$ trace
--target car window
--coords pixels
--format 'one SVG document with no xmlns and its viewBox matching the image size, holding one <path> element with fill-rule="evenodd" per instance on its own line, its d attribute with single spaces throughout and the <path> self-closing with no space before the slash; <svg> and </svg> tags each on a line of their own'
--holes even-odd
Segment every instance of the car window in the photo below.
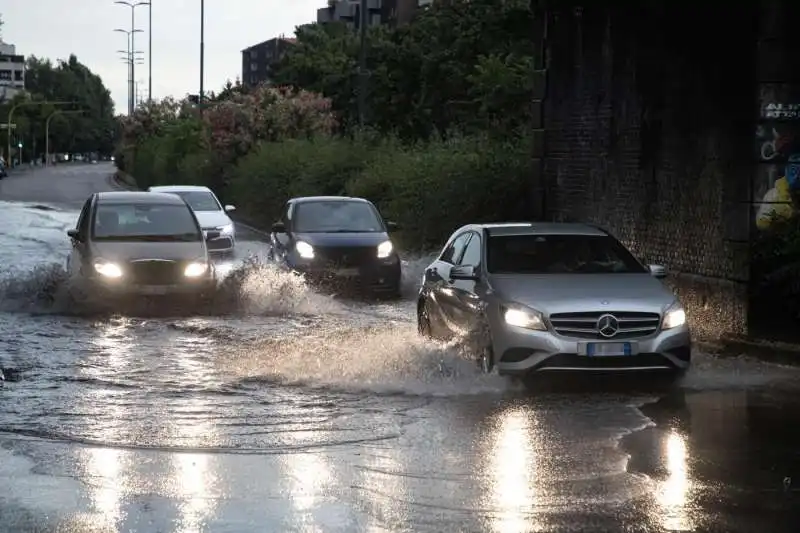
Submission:
<svg viewBox="0 0 800 533">
<path fill-rule="evenodd" d="M 477 266 L 481 264 L 481 237 L 476 233 L 472 233 L 471 238 L 464 252 L 463 256 L 459 262 L 460 265 Z"/>
<path fill-rule="evenodd" d="M 577 235 L 522 235 L 520 236 L 490 236 L 487 245 L 487 269 L 490 273 L 501 274 L 551 274 L 626 273 L 643 273 L 648 272 L 619 241 L 609 236 Z"/>
<path fill-rule="evenodd" d="M 365 202 L 333 200 L 334 201 L 318 201 L 300 202 L 295 205 L 292 222 L 294 231 L 301 233 L 369 233 L 385 231 L 382 221 L 371 204 Z"/>
<path fill-rule="evenodd" d="M 77 223 L 76 228 L 80 234 L 84 235 L 88 235 L 91 204 L 92 198 L 86 200 L 83 206 Z"/>
<path fill-rule="evenodd" d="M 456 238 L 444 251 L 439 260 L 453 264 L 460 258 L 461 254 L 465 247 L 470 236 L 470 233 L 465 233 Z"/>
<path fill-rule="evenodd" d="M 180 191 L 176 192 L 172 192 L 169 194 L 175 194 L 183 198 L 190 207 L 195 211 L 218 211 L 222 210 L 222 207 L 213 193 L 206 191 Z"/>
<path fill-rule="evenodd" d="M 198 241 L 202 239 L 202 234 L 189 208 L 185 205 L 163 204 L 101 204 L 97 206 L 92 229 L 92 238 L 96 240 L 157 241 Z"/>
</svg>

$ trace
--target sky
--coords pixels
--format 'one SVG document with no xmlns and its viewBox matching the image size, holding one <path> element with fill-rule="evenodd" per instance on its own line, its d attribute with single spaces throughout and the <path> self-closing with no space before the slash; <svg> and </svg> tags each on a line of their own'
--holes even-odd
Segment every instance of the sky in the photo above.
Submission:
<svg viewBox="0 0 800 533">
<path fill-rule="evenodd" d="M 127 35 L 113 31 L 117 28 L 129 30 L 131 26 L 131 9 L 108 0 L 0 0 L 0 14 L 3 20 L 2 37 L 4 42 L 16 45 L 17 54 L 49 58 L 53 60 L 68 58 L 71 53 L 100 77 L 111 92 L 117 113 L 127 114 L 128 84 L 128 69 L 119 50 L 127 50 Z M 290 37 L 298 25 L 315 21 L 317 9 L 326 6 L 327 0 L 205 0 L 205 91 L 219 90 L 229 78 L 231 82 L 241 75 L 241 49 L 283 34 Z M 152 56 L 153 98 L 172 96 L 183 98 L 187 93 L 198 94 L 200 79 L 200 0 L 153 0 Z M 146 96 L 148 80 L 148 6 L 135 8 L 136 28 L 144 31 L 135 35 L 135 49 L 144 52 L 145 64 L 136 66 L 135 78 Z"/>
</svg>

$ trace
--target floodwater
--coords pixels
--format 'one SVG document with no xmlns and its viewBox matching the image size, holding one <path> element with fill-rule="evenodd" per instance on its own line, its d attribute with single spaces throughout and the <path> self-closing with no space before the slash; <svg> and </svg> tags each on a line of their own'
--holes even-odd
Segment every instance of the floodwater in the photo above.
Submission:
<svg viewBox="0 0 800 533">
<path fill-rule="evenodd" d="M 413 298 L 425 259 L 406 258 L 406 297 L 401 302 L 363 303 L 315 293 L 298 278 L 260 262 L 267 247 L 248 231 L 236 258 L 219 263 L 227 277 L 220 289 L 220 306 L 197 314 L 98 312 L 89 301 L 77 306 L 66 297 L 63 267 L 68 249 L 65 230 L 74 226 L 81 197 L 65 202 L 0 202 L 0 365 L 6 377 L 0 393 L 0 531 L 350 532 L 409 531 L 791 531 L 800 516 L 796 451 L 798 371 L 742 357 L 726 360 L 698 352 L 693 370 L 683 382 L 669 391 L 643 384 L 592 383 L 554 392 L 525 390 L 498 376 L 483 376 L 457 345 L 441 345 L 419 339 L 413 321 Z M 102 169 L 86 166 L 48 172 L 103 189 Z"/>
</svg>

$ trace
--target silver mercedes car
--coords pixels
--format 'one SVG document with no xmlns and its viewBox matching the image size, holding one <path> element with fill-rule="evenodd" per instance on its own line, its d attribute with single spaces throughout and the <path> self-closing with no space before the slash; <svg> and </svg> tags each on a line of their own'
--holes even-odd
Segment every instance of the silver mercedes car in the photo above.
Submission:
<svg viewBox="0 0 800 533">
<path fill-rule="evenodd" d="M 438 257 L 425 271 L 417 303 L 417 322 L 421 335 L 443 339 L 479 332 L 476 349 L 479 364 L 486 373 L 496 368 L 499 374 L 522 376 L 536 372 L 557 371 L 661 371 L 678 375 L 690 367 L 691 359 L 691 339 L 685 311 L 676 297 L 659 279 L 666 277 L 665 267 L 655 265 L 644 266 L 612 235 L 594 226 L 570 223 L 469 224 L 454 232 Z"/>
</svg>

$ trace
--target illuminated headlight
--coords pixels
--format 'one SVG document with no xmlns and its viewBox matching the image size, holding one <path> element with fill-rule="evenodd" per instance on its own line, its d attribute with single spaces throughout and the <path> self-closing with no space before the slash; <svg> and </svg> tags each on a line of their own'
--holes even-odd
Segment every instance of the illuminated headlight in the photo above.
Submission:
<svg viewBox="0 0 800 533">
<path fill-rule="evenodd" d="M 677 301 L 666 312 L 662 321 L 662 329 L 666 330 L 681 326 L 685 324 L 687 319 L 685 311 Z"/>
<path fill-rule="evenodd" d="M 102 260 L 98 260 L 94 265 L 95 271 L 102 276 L 109 278 L 118 278 L 122 277 L 123 273 L 121 268 L 115 263 L 109 262 Z"/>
<path fill-rule="evenodd" d="M 393 250 L 393 245 L 391 241 L 388 240 L 378 245 L 377 250 L 377 257 L 382 259 L 384 258 L 388 258 L 391 254 Z"/>
<path fill-rule="evenodd" d="M 546 326 L 542 315 L 539 311 L 520 305 L 505 306 L 501 309 L 505 322 L 509 325 L 522 328 L 541 331 L 546 331 Z"/>
<path fill-rule="evenodd" d="M 306 259 L 314 259 L 314 251 L 313 247 L 309 244 L 303 241 L 298 241 L 295 246 L 295 248 L 300 257 Z"/>
<path fill-rule="evenodd" d="M 218 228 L 219 231 L 221 235 L 229 235 L 233 234 L 234 230 L 234 225 L 232 224 L 227 224 L 229 225 L 222 226 Z"/>
<path fill-rule="evenodd" d="M 205 274 L 208 270 L 208 264 L 203 262 L 194 262 L 187 265 L 183 274 L 187 277 L 199 277 Z"/>
</svg>

